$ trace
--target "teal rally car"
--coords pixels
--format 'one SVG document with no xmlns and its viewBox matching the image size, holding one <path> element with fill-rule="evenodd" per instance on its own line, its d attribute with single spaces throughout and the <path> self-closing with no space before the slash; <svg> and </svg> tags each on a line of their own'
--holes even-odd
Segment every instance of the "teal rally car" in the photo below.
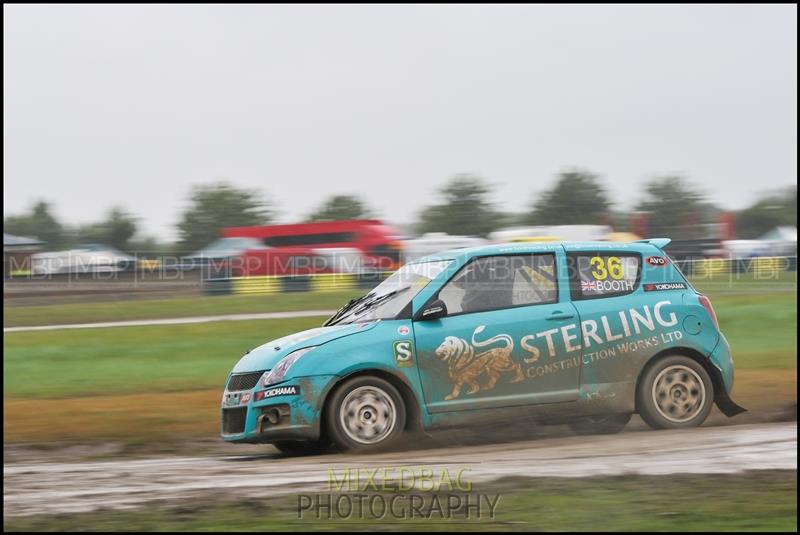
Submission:
<svg viewBox="0 0 800 535">
<path fill-rule="evenodd" d="M 268 342 L 244 354 L 228 377 L 222 400 L 222 439 L 232 442 L 271 443 L 286 453 L 310 453 L 334 444 L 344 450 L 370 451 L 395 443 L 405 431 L 499 422 L 569 423 L 578 433 L 609 433 L 621 431 L 635 412 L 654 429 L 696 427 L 708 417 L 714 403 L 729 417 L 744 411 L 730 399 L 735 372 L 728 342 L 720 331 L 710 300 L 695 290 L 663 250 L 669 239 L 653 239 L 627 243 L 519 243 L 462 249 L 425 257 L 403 266 L 366 295 L 350 301 L 321 326 Z"/>
</svg>

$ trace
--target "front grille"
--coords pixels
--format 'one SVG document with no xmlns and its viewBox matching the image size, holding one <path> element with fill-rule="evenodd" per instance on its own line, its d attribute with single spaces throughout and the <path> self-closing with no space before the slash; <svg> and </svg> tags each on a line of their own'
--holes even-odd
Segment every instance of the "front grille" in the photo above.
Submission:
<svg viewBox="0 0 800 535">
<path fill-rule="evenodd" d="M 247 407 L 223 409 L 222 421 L 223 433 L 226 434 L 236 434 L 244 432 L 247 412 Z"/>
<path fill-rule="evenodd" d="M 263 375 L 264 371 L 261 371 L 244 373 L 231 375 L 227 387 L 227 391 L 236 391 L 249 390 L 256 386 L 261 376 Z"/>
</svg>

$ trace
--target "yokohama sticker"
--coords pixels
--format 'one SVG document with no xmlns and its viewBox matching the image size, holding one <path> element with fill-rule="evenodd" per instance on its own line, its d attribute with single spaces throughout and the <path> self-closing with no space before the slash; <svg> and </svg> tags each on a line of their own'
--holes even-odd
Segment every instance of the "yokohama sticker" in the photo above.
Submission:
<svg viewBox="0 0 800 535">
<path fill-rule="evenodd" d="M 299 387 L 295 385 L 290 385 L 286 386 L 276 387 L 259 392 L 256 392 L 256 400 L 266 399 L 277 396 L 286 395 L 298 395 L 300 391 Z"/>
<path fill-rule="evenodd" d="M 673 282 L 669 283 L 649 284 L 644 284 L 644 291 L 657 291 L 680 290 L 687 289 L 687 284 L 680 282 Z"/>
</svg>

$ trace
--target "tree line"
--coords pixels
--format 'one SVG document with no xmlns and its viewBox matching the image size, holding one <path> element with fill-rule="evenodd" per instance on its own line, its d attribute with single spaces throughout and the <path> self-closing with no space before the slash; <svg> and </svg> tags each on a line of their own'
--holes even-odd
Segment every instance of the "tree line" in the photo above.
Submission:
<svg viewBox="0 0 800 535">
<path fill-rule="evenodd" d="M 570 170 L 557 175 L 552 186 L 537 194 L 527 210 L 521 213 L 511 213 L 500 209 L 491 201 L 493 186 L 481 177 L 467 174 L 454 176 L 438 190 L 436 202 L 420 210 L 416 229 L 419 233 L 440 232 L 456 235 L 484 236 L 497 229 L 513 225 L 555 225 L 606 224 L 618 231 L 633 231 L 649 236 L 667 236 L 676 239 L 702 238 L 704 225 L 715 222 L 722 209 L 707 200 L 699 189 L 683 176 L 667 176 L 654 179 L 644 184 L 638 203 L 628 210 L 617 209 L 600 177 L 588 171 Z M 197 186 L 191 191 L 188 206 L 181 214 L 177 227 L 180 241 L 176 244 L 159 244 L 153 239 L 135 239 L 138 228 L 138 218 L 119 207 L 113 207 L 102 220 L 91 224 L 71 227 L 58 222 L 49 203 L 38 201 L 27 214 L 5 217 L 4 232 L 16 235 L 38 237 L 49 250 L 71 248 L 83 243 L 102 243 L 127 252 L 190 252 L 198 250 L 218 238 L 223 227 L 269 224 L 275 220 L 275 208 L 259 191 L 239 188 L 226 181 Z M 733 213 L 737 238 L 757 238 L 776 226 L 787 225 L 796 226 L 797 186 L 793 185 L 780 191 L 764 195 L 747 208 Z M 374 211 L 359 197 L 351 195 L 333 195 L 306 216 L 305 221 L 327 221 L 375 217 Z"/>
</svg>

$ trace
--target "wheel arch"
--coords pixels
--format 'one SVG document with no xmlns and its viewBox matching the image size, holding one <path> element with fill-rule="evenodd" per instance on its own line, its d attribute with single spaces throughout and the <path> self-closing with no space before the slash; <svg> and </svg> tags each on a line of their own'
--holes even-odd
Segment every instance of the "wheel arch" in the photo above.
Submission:
<svg viewBox="0 0 800 535">
<path fill-rule="evenodd" d="M 348 380 L 358 377 L 368 376 L 380 378 L 388 382 L 397 389 L 401 396 L 406 410 L 406 422 L 404 431 L 420 431 L 422 427 L 420 407 L 411 387 L 404 378 L 386 370 L 378 368 L 369 368 L 355 371 L 340 377 L 329 387 L 321 405 L 320 421 L 324 422 L 327 417 L 328 406 L 328 402 L 332 395 Z"/>
<path fill-rule="evenodd" d="M 721 373 L 711 362 L 710 358 L 699 351 L 690 347 L 684 346 L 667 348 L 653 355 L 640 370 L 636 378 L 635 390 L 635 410 L 639 414 L 639 388 L 641 383 L 641 379 L 645 374 L 655 363 L 664 358 L 671 356 L 684 356 L 690 358 L 699 364 L 708 374 L 711 380 L 714 391 L 714 401 L 721 410 L 725 412 L 722 406 L 728 398 Z"/>
</svg>

